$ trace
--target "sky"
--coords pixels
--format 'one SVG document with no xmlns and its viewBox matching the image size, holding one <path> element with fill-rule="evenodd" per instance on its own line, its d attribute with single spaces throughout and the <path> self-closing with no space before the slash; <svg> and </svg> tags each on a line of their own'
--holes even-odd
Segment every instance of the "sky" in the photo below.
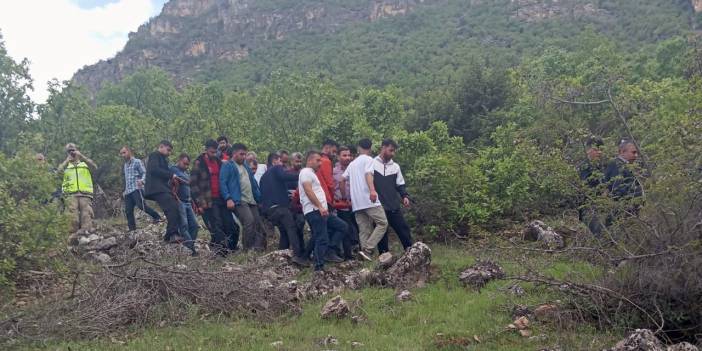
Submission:
<svg viewBox="0 0 702 351">
<path fill-rule="evenodd" d="M 0 0 L 0 32 L 9 55 L 17 61 L 27 58 L 30 62 L 30 73 L 34 80 L 34 91 L 29 94 L 36 103 L 43 103 L 48 96 L 47 83 L 50 79 L 68 80 L 81 67 L 112 57 L 123 48 L 127 41 L 129 32 L 136 31 L 140 25 L 159 13 L 166 0 Z"/>
</svg>

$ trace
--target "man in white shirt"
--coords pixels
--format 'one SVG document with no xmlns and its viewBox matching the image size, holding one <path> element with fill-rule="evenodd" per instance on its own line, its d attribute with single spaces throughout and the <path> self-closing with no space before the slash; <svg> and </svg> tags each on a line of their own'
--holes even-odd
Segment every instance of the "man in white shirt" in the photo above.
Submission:
<svg viewBox="0 0 702 351">
<path fill-rule="evenodd" d="M 314 243 L 314 247 L 313 251 L 314 255 L 315 271 L 322 271 L 326 260 L 337 263 L 344 261 L 335 251 L 331 244 L 340 242 L 347 229 L 346 223 L 329 211 L 329 207 L 326 201 L 325 193 L 319 180 L 315 172 L 319 169 L 321 162 L 321 154 L 316 151 L 309 151 L 306 156 L 306 167 L 301 170 L 299 174 L 298 189 L 303 210 L 303 212 L 312 232 L 312 240 Z"/>
<path fill-rule="evenodd" d="M 374 250 L 385 234 L 388 227 L 388 222 L 374 186 L 374 165 L 373 160 L 370 156 L 372 143 L 369 139 L 362 139 L 358 145 L 358 157 L 352 162 L 348 166 L 343 175 L 343 184 L 339 187 L 345 192 L 345 182 L 350 181 L 350 195 L 352 207 L 359 227 L 359 236 L 362 248 L 358 255 L 367 260 L 372 260 L 371 256 Z"/>
</svg>

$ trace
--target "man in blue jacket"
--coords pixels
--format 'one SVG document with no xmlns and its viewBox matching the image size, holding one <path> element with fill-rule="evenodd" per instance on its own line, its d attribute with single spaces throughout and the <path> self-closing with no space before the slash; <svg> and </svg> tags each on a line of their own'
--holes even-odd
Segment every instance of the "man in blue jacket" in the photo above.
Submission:
<svg viewBox="0 0 702 351">
<path fill-rule="evenodd" d="M 260 218 L 258 208 L 258 204 L 260 200 L 260 192 L 258 184 L 255 179 L 252 171 L 245 161 L 247 152 L 247 147 L 242 144 L 238 143 L 231 146 L 228 151 L 229 161 L 223 163 L 220 173 L 220 192 L 221 196 L 226 202 L 228 209 L 234 211 L 241 222 L 243 227 L 243 249 L 247 251 L 253 248 L 256 252 L 265 250 L 265 238 L 260 226 Z"/>
</svg>

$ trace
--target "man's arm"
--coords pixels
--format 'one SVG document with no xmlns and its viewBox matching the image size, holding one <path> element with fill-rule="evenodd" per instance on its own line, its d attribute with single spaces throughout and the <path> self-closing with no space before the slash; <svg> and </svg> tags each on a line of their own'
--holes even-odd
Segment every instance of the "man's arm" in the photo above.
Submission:
<svg viewBox="0 0 702 351">
<path fill-rule="evenodd" d="M 70 161 L 70 157 L 68 157 L 59 165 L 58 165 L 57 169 L 60 171 L 64 171 Z"/>
<path fill-rule="evenodd" d="M 329 193 L 334 194 L 334 189 L 333 168 L 330 159 L 324 159 L 321 165 L 321 173 L 323 177 L 319 180 L 328 188 Z"/>
<path fill-rule="evenodd" d="M 76 151 L 76 155 L 85 162 L 90 167 L 94 169 L 96 169 L 98 168 L 95 162 L 90 159 L 78 151 Z"/>
<path fill-rule="evenodd" d="M 175 175 L 171 171 L 167 169 L 163 169 L 159 166 L 158 161 L 155 157 L 149 157 L 147 164 L 147 171 L 151 173 L 154 176 L 166 180 L 170 180 Z"/>
<path fill-rule="evenodd" d="M 349 195 L 350 194 L 346 194 L 346 186 L 347 180 L 344 178 L 342 178 L 340 182 L 340 191 L 342 199 L 347 199 Z"/>
<path fill-rule="evenodd" d="M 299 177 L 298 173 L 293 173 L 287 172 L 281 167 L 275 167 L 270 170 L 272 173 L 273 171 L 273 175 L 277 180 L 285 182 L 290 182 L 297 181 Z"/>
<path fill-rule="evenodd" d="M 310 181 L 306 181 L 302 183 L 304 191 L 307 196 L 313 204 L 313 205 L 319 209 L 321 215 L 324 217 L 328 216 L 328 210 L 324 205 L 323 207 L 321 203 L 314 192 L 312 188 L 312 182 Z"/>
<path fill-rule="evenodd" d="M 139 174 L 137 178 L 138 181 L 144 182 L 146 177 L 146 170 L 142 161 L 140 160 L 137 161 L 136 167 Z"/>
<path fill-rule="evenodd" d="M 370 201 L 373 202 L 377 201 L 378 195 L 375 189 L 373 178 L 373 173 L 369 172 L 365 174 L 365 179 L 370 192 Z"/>
</svg>

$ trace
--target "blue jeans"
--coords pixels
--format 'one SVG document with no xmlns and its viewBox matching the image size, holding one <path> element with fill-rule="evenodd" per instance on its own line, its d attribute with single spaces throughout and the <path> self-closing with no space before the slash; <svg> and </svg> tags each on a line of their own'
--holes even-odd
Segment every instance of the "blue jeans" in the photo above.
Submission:
<svg viewBox="0 0 702 351">
<path fill-rule="evenodd" d="M 196 216 L 190 202 L 180 202 L 180 219 L 179 234 L 183 237 L 184 241 L 183 245 L 194 251 L 194 242 L 197 238 L 199 227 Z"/>
<path fill-rule="evenodd" d="M 325 261 L 324 257 L 328 254 L 329 250 L 340 243 L 347 230 L 347 226 L 345 222 L 332 214 L 327 217 L 322 217 L 319 211 L 314 211 L 304 215 L 312 231 L 312 242 L 314 242 L 314 248 L 313 248 L 315 264 L 315 270 L 320 270 L 323 268 Z"/>
</svg>

